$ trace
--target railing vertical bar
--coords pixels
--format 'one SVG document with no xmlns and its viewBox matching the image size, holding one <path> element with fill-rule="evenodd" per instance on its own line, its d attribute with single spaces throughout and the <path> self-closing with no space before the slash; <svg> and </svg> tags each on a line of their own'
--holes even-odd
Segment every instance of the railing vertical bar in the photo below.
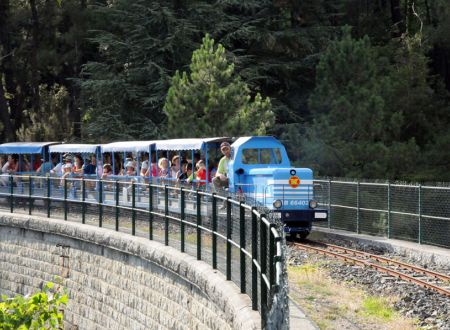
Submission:
<svg viewBox="0 0 450 330">
<path fill-rule="evenodd" d="M 418 189 L 418 237 L 418 243 L 421 244 L 422 244 L 422 186 L 423 185 L 419 184 Z"/>
<path fill-rule="evenodd" d="M 153 187 L 150 181 L 149 184 L 149 239 L 152 240 L 153 240 Z"/>
<path fill-rule="evenodd" d="M 180 189 L 180 230 L 181 238 L 180 236 L 181 242 L 181 252 L 185 252 L 185 193 L 182 187 Z"/>
<path fill-rule="evenodd" d="M 67 186 L 67 180 L 68 179 L 64 178 L 64 210 L 64 220 L 67 220 L 68 214 L 67 193 L 68 195 Z"/>
<path fill-rule="evenodd" d="M 103 183 L 101 179 L 99 182 L 99 191 L 98 195 L 99 207 L 99 227 L 102 227 L 103 217 Z"/>
<path fill-rule="evenodd" d="M 165 185 L 164 193 L 165 205 L 165 209 L 164 214 L 165 214 L 164 218 L 165 222 L 165 245 L 168 246 L 169 244 L 169 221 L 168 217 L 169 211 L 168 189 L 168 187 L 169 186 Z"/>
<path fill-rule="evenodd" d="M 201 197 L 198 190 L 196 192 L 196 215 L 197 219 L 196 223 L 197 235 L 197 260 L 201 260 L 202 256 L 201 253 L 202 241 L 201 230 L 200 226 L 202 225 L 201 212 Z M 214 205 L 214 193 L 213 196 L 213 202 L 212 202 Z"/>
<path fill-rule="evenodd" d="M 213 269 L 217 269 L 217 238 L 216 234 L 217 228 L 217 203 L 216 196 L 217 195 L 213 194 L 212 211 L 212 265 Z"/>
<path fill-rule="evenodd" d="M 328 188 L 329 186 L 328 193 L 328 227 L 330 230 L 331 226 L 331 204 L 332 206 L 331 200 L 332 196 L 331 192 L 332 182 L 330 178 L 328 181 Z"/>
<path fill-rule="evenodd" d="M 14 192 L 13 181 L 13 177 L 11 174 L 9 178 L 10 192 L 10 212 L 13 213 L 14 211 Z"/>
<path fill-rule="evenodd" d="M 136 204 L 136 186 L 134 181 L 131 182 L 131 186 L 132 204 L 131 202 L 132 210 L 132 235 L 135 236 L 136 234 L 136 208 L 135 210 Z"/>
<path fill-rule="evenodd" d="M 358 235 L 360 232 L 360 183 L 358 180 L 357 185 L 356 197 L 357 199 L 356 203 L 357 205 L 357 213 L 356 224 L 356 228 Z"/>
<path fill-rule="evenodd" d="M 33 188 L 32 190 L 33 183 L 33 179 L 30 175 L 29 180 L 29 215 L 32 215 L 32 210 L 33 206 L 32 199 L 32 194 Z"/>
<path fill-rule="evenodd" d="M 51 210 L 51 184 L 50 177 L 47 177 L 47 210 L 47 217 L 50 218 Z"/>
<path fill-rule="evenodd" d="M 274 236 L 272 232 L 272 228 L 274 228 L 277 226 L 273 223 L 271 223 L 269 227 L 268 233 L 269 237 L 269 277 L 271 288 L 274 284 L 275 278 L 275 266 L 274 262 L 275 246 L 275 240 Z"/>
<path fill-rule="evenodd" d="M 232 206 L 230 197 L 228 197 L 227 200 L 227 222 L 226 235 L 227 239 L 226 244 L 226 278 L 227 280 L 231 280 L 231 231 L 232 227 L 231 214 L 231 210 Z"/>
<path fill-rule="evenodd" d="M 267 295 L 268 289 L 264 280 L 262 276 L 267 274 L 267 229 L 266 225 L 262 220 L 266 215 L 261 215 L 259 220 L 260 228 L 260 264 L 261 268 L 260 279 L 260 286 L 261 290 L 260 297 L 261 313 L 262 323 L 262 327 L 265 328 L 265 324 L 267 311 Z"/>
<path fill-rule="evenodd" d="M 252 309 L 257 311 L 258 307 L 258 302 L 257 273 L 257 268 L 255 262 L 257 262 L 258 255 L 257 250 L 258 245 L 257 228 L 257 215 L 253 212 L 257 209 L 253 206 L 251 215 L 252 221 L 251 225 L 252 229 Z"/>
<path fill-rule="evenodd" d="M 115 183 L 115 230 L 118 231 L 119 231 L 119 216 L 120 210 L 119 206 L 120 200 L 120 191 L 119 193 L 120 187 L 119 180 L 116 180 Z"/>
<path fill-rule="evenodd" d="M 246 247 L 245 232 L 245 209 L 243 206 L 244 203 L 241 201 L 239 206 L 240 210 L 240 220 L 239 224 L 240 228 L 240 275 L 241 289 L 241 293 L 246 293 L 246 260 L 244 251 Z"/>
<path fill-rule="evenodd" d="M 86 198 L 86 183 L 84 177 L 82 180 L 82 206 L 82 224 L 85 224 L 86 206 L 85 200 Z"/>
<path fill-rule="evenodd" d="M 390 238 L 391 238 L 391 185 L 392 184 L 388 183 L 387 190 L 387 207 L 388 211 L 387 220 L 387 237 Z"/>
</svg>

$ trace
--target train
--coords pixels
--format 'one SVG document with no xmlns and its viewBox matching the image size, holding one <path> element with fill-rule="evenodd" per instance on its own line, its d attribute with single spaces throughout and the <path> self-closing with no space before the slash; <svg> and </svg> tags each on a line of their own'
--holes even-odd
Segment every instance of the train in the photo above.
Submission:
<svg viewBox="0 0 450 330">
<path fill-rule="evenodd" d="M 64 170 L 53 170 L 59 166 L 66 169 L 69 158 L 72 163 L 74 156 L 78 157 L 77 161 L 91 166 L 94 170 L 87 174 L 86 168 L 77 175 L 71 169 L 70 174 L 95 181 L 99 179 L 141 182 L 178 186 L 182 185 L 243 200 L 248 204 L 262 208 L 284 224 L 284 232 L 291 236 L 305 238 L 310 234 L 313 222 L 328 221 L 328 212 L 320 201 L 320 196 L 315 195 L 313 172 L 310 168 L 292 167 L 284 145 L 272 136 L 251 136 L 235 138 L 222 137 L 160 140 L 148 141 L 126 141 L 103 144 L 73 144 L 54 142 L 13 142 L 0 144 L 0 155 L 10 155 L 8 161 L 2 156 L 2 170 L 6 170 L 0 179 L 4 186 L 10 184 L 5 178 L 10 174 L 41 176 L 57 179 L 64 174 Z M 202 178 L 191 175 L 191 179 L 180 183 L 179 177 L 171 170 L 174 165 L 180 174 L 183 166 L 194 169 L 202 162 L 204 174 Z M 163 175 L 153 169 L 166 158 L 168 167 Z M 220 159 L 225 159 L 225 175 L 219 173 Z M 7 162 L 14 163 L 16 167 L 8 170 Z M 93 191 L 99 189 L 98 184 L 90 187 Z M 106 168 L 111 168 L 111 173 L 106 177 Z M 74 185 L 72 194 L 75 195 L 77 187 Z M 219 176 L 222 184 L 216 185 Z"/>
</svg>

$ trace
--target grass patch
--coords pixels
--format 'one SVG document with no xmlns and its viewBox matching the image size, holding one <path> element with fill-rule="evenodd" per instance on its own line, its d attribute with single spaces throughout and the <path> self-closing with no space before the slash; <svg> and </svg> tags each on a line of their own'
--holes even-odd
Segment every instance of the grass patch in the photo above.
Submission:
<svg viewBox="0 0 450 330">
<path fill-rule="evenodd" d="M 415 320 L 406 319 L 394 311 L 393 306 L 394 299 L 379 297 L 369 296 L 362 290 L 348 283 L 337 282 L 333 280 L 322 266 L 323 262 L 319 261 L 315 263 L 308 263 L 297 266 L 289 266 L 288 271 L 290 290 L 290 298 L 303 308 L 305 312 L 317 325 L 321 329 L 341 329 L 358 327 L 362 329 L 401 329 L 405 330 L 416 329 Z"/>
<path fill-rule="evenodd" d="M 386 321 L 392 320 L 396 312 L 391 308 L 389 302 L 385 298 L 373 297 L 366 297 L 362 303 L 363 309 L 363 313 L 366 315 L 376 317 Z"/>
</svg>

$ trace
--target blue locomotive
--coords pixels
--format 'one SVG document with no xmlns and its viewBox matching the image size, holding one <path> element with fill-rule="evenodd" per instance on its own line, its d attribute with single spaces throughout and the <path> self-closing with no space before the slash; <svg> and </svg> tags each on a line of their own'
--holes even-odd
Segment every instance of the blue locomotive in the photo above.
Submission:
<svg viewBox="0 0 450 330">
<path fill-rule="evenodd" d="M 284 230 L 292 236 L 300 235 L 304 239 L 310 232 L 313 221 L 326 221 L 328 217 L 327 210 L 318 208 L 318 201 L 314 198 L 313 179 L 312 170 L 307 168 L 296 168 L 292 167 L 284 147 L 278 140 L 272 137 L 243 137 L 237 139 L 232 145 L 232 152 L 229 164 L 229 173 L 230 191 L 238 194 L 242 193 L 256 204 L 273 211 L 273 214 L 285 224 Z"/>
</svg>

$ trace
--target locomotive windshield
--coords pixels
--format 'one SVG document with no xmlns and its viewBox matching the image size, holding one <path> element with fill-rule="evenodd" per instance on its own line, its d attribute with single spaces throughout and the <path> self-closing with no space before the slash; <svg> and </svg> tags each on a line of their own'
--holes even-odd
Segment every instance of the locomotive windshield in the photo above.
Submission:
<svg viewBox="0 0 450 330">
<path fill-rule="evenodd" d="M 242 150 L 242 164 L 281 164 L 282 160 L 281 152 L 279 148 L 250 148 Z"/>
</svg>

